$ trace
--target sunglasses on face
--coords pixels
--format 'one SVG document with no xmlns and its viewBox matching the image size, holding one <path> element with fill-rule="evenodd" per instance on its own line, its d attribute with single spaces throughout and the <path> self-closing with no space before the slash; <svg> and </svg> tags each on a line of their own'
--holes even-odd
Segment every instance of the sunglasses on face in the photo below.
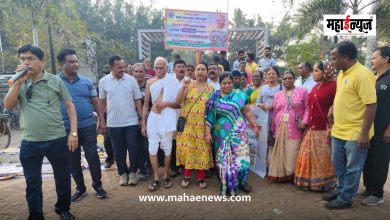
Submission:
<svg viewBox="0 0 390 220">
<path fill-rule="evenodd" d="M 33 85 L 32 83 L 28 83 L 26 91 L 27 102 L 28 102 L 30 101 L 32 97 L 32 93 Z"/>
</svg>

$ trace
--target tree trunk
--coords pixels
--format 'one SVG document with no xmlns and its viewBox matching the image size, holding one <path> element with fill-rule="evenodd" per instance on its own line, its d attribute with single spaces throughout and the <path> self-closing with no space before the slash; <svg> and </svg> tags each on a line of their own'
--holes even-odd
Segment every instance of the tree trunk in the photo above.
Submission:
<svg viewBox="0 0 390 220">
<path fill-rule="evenodd" d="M 48 32 L 49 44 L 50 54 L 51 68 L 51 72 L 52 74 L 56 74 L 57 70 L 56 72 L 55 61 L 54 48 L 52 38 L 52 30 L 51 23 L 52 22 L 48 21 Z"/>
<path fill-rule="evenodd" d="M 4 57 L 2 43 L 2 33 L 0 29 L 0 50 L 1 60 L 2 72 L 5 72 L 5 68 Z"/>
<path fill-rule="evenodd" d="M 377 45 L 376 38 L 376 36 L 371 36 L 367 37 L 367 49 L 366 53 L 365 66 L 370 69 L 371 69 L 371 58 L 374 51 Z M 372 4 L 372 9 L 375 9 L 377 7 L 381 4 L 381 1 L 378 1 Z M 374 10 L 370 10 L 372 11 Z"/>
<path fill-rule="evenodd" d="M 35 21 L 33 21 L 32 32 L 33 30 L 33 45 L 38 47 L 38 29 L 37 22 Z"/>
</svg>

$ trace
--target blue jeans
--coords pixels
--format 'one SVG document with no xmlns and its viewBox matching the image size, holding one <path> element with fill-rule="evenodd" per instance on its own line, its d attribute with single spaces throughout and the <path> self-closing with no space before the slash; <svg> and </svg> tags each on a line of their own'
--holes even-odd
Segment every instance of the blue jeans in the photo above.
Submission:
<svg viewBox="0 0 390 220">
<path fill-rule="evenodd" d="M 140 167 L 139 163 L 140 151 L 140 129 L 138 125 L 132 125 L 134 126 L 120 127 L 109 127 L 108 130 L 109 134 L 112 144 L 115 158 L 117 165 L 119 175 L 131 172 L 136 173 L 138 168 Z M 127 156 L 127 152 L 129 153 L 130 167 L 129 171 L 126 160 Z"/>
<path fill-rule="evenodd" d="M 74 180 L 76 184 L 76 189 L 82 192 L 86 190 L 86 185 L 85 187 L 84 181 L 83 174 L 81 166 L 81 146 L 83 147 L 86 159 L 88 163 L 92 179 L 92 185 L 95 190 L 98 188 L 102 187 L 101 176 L 101 172 L 100 161 L 99 156 L 97 150 L 97 139 L 96 124 L 91 126 L 78 129 L 78 141 L 79 147 L 73 152 L 69 151 L 69 163 L 70 171 Z M 70 130 L 66 130 L 67 134 L 69 135 Z"/>
<path fill-rule="evenodd" d="M 368 149 L 362 150 L 358 148 L 358 141 L 348 141 L 339 139 L 332 136 L 332 162 L 335 168 L 338 182 L 336 189 L 338 193 L 338 200 L 344 203 L 352 204 L 352 198 L 354 197 L 358 190 L 360 180 L 360 176 L 362 172 L 367 155 Z"/>
<path fill-rule="evenodd" d="M 69 210 L 71 201 L 71 183 L 68 162 L 68 156 L 67 137 L 57 139 L 39 142 L 35 142 L 23 140 L 22 139 L 20 151 L 20 160 L 22 165 L 27 187 L 26 192 L 26 198 L 29 210 L 29 219 L 43 219 L 43 214 L 42 209 L 43 205 L 42 184 L 42 174 L 41 172 L 43 159 L 45 155 L 50 162 L 53 169 L 57 196 L 57 202 L 55 205 L 55 212 L 58 214 Z"/>
</svg>

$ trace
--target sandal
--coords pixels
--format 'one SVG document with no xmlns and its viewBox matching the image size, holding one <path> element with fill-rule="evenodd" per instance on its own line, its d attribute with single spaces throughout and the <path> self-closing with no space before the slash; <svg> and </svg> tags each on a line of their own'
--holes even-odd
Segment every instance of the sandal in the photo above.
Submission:
<svg viewBox="0 0 390 220">
<path fill-rule="evenodd" d="M 198 180 L 198 186 L 202 189 L 206 189 L 207 188 L 207 184 L 206 184 L 205 180 Z"/>
<path fill-rule="evenodd" d="M 190 178 L 184 177 L 181 183 L 181 187 L 183 188 L 187 188 L 189 186 L 190 182 Z"/>
<path fill-rule="evenodd" d="M 154 191 L 158 189 L 161 185 L 160 181 L 154 180 L 153 180 L 151 184 L 149 186 L 149 191 Z"/>
<path fill-rule="evenodd" d="M 168 177 L 163 180 L 163 184 L 164 188 L 169 188 L 173 186 L 173 184 L 169 178 Z"/>
</svg>

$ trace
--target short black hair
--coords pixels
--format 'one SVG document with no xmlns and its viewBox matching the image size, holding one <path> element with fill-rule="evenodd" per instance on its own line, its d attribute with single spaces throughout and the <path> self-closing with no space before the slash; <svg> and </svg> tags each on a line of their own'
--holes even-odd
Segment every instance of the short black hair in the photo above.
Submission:
<svg viewBox="0 0 390 220">
<path fill-rule="evenodd" d="M 244 53 L 246 52 L 243 50 L 238 50 L 237 54 Z"/>
<path fill-rule="evenodd" d="M 30 52 L 41 60 L 44 58 L 44 53 L 42 49 L 38 47 L 34 46 L 30 44 L 28 44 L 23 46 L 18 49 L 18 55 L 20 58 L 20 54 L 24 53 L 29 51 Z"/>
<path fill-rule="evenodd" d="M 187 68 L 191 68 L 195 69 L 195 66 L 192 64 L 187 64 L 186 66 Z"/>
<path fill-rule="evenodd" d="M 172 57 L 174 57 L 174 59 L 181 59 L 181 56 L 178 54 L 176 54 Z"/>
<path fill-rule="evenodd" d="M 357 58 L 358 52 L 357 48 L 356 47 L 352 42 L 348 41 L 341 41 L 332 47 L 332 51 L 334 49 L 336 49 L 339 54 L 342 55 L 348 56 L 350 60 L 353 60 Z"/>
<path fill-rule="evenodd" d="M 245 72 L 243 72 L 242 75 L 244 77 L 247 79 L 249 78 L 248 74 Z"/>
<path fill-rule="evenodd" d="M 233 82 L 233 75 L 229 72 L 223 72 L 219 77 L 219 81 L 220 85 L 225 78 L 230 78 Z"/>
<path fill-rule="evenodd" d="M 388 46 L 383 46 L 385 47 L 380 47 L 375 49 L 374 51 L 378 51 L 380 52 L 380 56 L 384 58 L 387 57 L 389 57 L 388 63 L 390 63 L 390 47 Z"/>
<path fill-rule="evenodd" d="M 306 61 L 302 63 L 308 70 L 309 68 L 310 73 L 313 69 L 312 68 L 312 65 L 308 62 Z"/>
<path fill-rule="evenodd" d="M 110 66 L 114 66 L 114 62 L 117 61 L 123 60 L 123 57 L 119 55 L 115 55 L 117 54 L 113 55 L 108 58 L 108 62 Z"/>
<path fill-rule="evenodd" d="M 264 50 L 267 49 L 271 51 L 272 50 L 271 47 L 267 46 L 269 47 L 265 47 Z"/>
<path fill-rule="evenodd" d="M 255 54 L 253 53 L 249 53 L 247 54 L 248 58 L 250 58 L 252 60 L 256 59 L 255 58 Z"/>
<path fill-rule="evenodd" d="M 185 67 L 186 65 L 186 64 L 184 60 L 179 59 L 180 60 L 176 60 L 174 63 L 174 68 L 175 68 L 177 64 L 184 64 Z"/>
<path fill-rule="evenodd" d="M 220 54 L 225 54 L 226 56 L 227 52 L 225 51 L 220 51 Z"/>
<path fill-rule="evenodd" d="M 217 63 L 221 63 L 221 59 L 217 56 L 216 55 L 213 59 L 214 62 Z"/>
<path fill-rule="evenodd" d="M 64 50 L 63 48 L 57 56 L 57 60 L 60 62 L 64 62 L 65 61 L 65 57 L 69 55 L 76 55 L 76 51 L 74 49 L 68 48 L 64 48 Z"/>
</svg>

